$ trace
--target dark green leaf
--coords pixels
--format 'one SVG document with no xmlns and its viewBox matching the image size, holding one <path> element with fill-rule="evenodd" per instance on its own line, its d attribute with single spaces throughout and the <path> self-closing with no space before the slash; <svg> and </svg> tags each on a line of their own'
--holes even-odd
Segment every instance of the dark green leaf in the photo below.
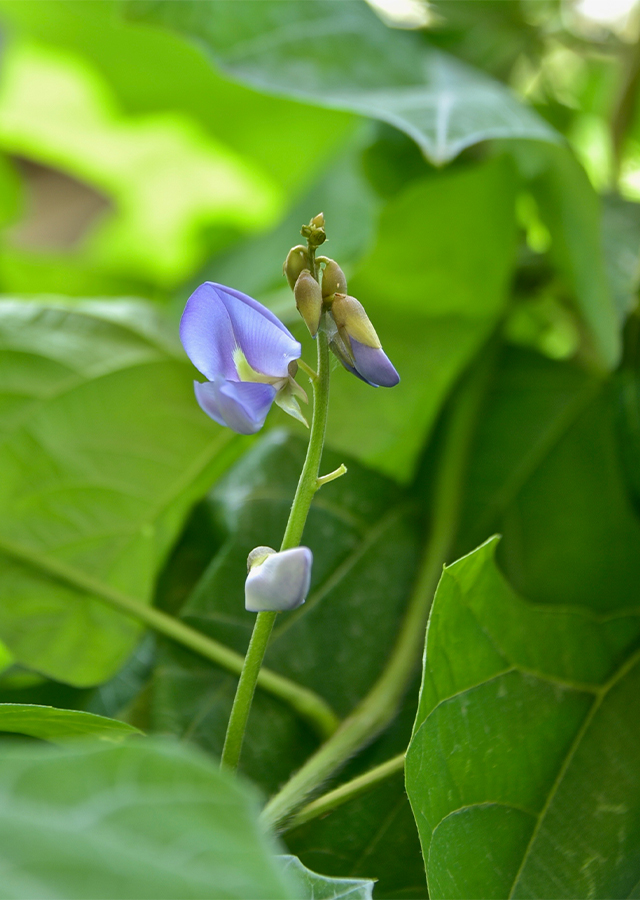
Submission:
<svg viewBox="0 0 640 900">
<path fill-rule="evenodd" d="M 640 801 L 640 652 L 640 608 L 603 616 L 577 607 L 534 604 L 517 595 L 494 565 L 495 539 L 445 569 L 434 602 L 428 631 L 421 701 L 407 760 L 407 786 L 423 843 L 431 898 L 507 897 L 550 898 L 567 897 L 627 897 L 640 876 L 640 834 L 637 811 Z"/>
<path fill-rule="evenodd" d="M 304 893 L 299 895 L 302 900 L 371 900 L 374 882 L 370 880 L 345 878 L 334 878 L 321 875 L 307 868 L 294 856 L 285 855 L 278 858 L 285 872 L 292 872 L 303 887 Z"/>
<path fill-rule="evenodd" d="M 521 137 L 545 141 L 557 141 L 557 135 L 537 114 L 517 100 L 503 85 L 416 38 L 385 27 L 361 0 L 315 0 L 314 4 L 297 0 L 268 0 L 238 6 L 238 0 L 178 0 L 128 0 L 127 15 L 137 20 L 168 25 L 198 40 L 218 66 L 238 80 L 264 92 L 293 97 L 322 106 L 380 119 L 410 134 L 430 160 L 441 165 L 469 146 L 491 138 Z"/>
<path fill-rule="evenodd" d="M 83 738 L 95 738 L 105 742 L 119 743 L 132 734 L 141 734 L 139 730 L 124 722 L 82 711 L 59 709 L 53 707 L 24 704 L 0 703 L 0 732 L 9 732 L 27 735 L 60 744 Z"/>
<path fill-rule="evenodd" d="M 3 749 L 0 767 L 0 857 L 3 873 L 0 896 L 12 900 L 31 900 L 35 897 L 64 898 L 68 900 L 142 900 L 183 898 L 209 900 L 291 899 L 301 895 L 295 879 L 284 873 L 271 853 L 273 846 L 258 829 L 256 798 L 243 786 L 224 775 L 205 758 L 175 744 L 157 744 L 139 740 L 117 748 L 88 747 L 62 750 L 47 748 Z"/>
<path fill-rule="evenodd" d="M 122 303 L 88 303 L 72 307 L 5 301 L 0 304 L 0 532 L 0 634 L 18 662 L 58 679 L 82 686 L 106 680 L 119 669 L 139 638 L 140 626 L 104 603 L 110 590 L 120 591 L 142 602 L 150 602 L 154 579 L 188 509 L 235 453 L 233 435 L 204 417 L 193 399 L 190 366 L 160 329 L 147 306 Z"/>
<path fill-rule="evenodd" d="M 461 517 L 462 530 L 455 554 L 461 555 L 497 531 L 504 535 L 498 557 L 514 587 L 530 598 L 545 603 L 578 605 L 605 612 L 626 609 L 635 601 L 630 586 L 640 582 L 640 524 L 634 512 L 622 469 L 615 419 L 615 387 L 571 364 L 554 362 L 531 352 L 509 350 L 501 357 L 471 455 L 465 500 Z"/>
</svg>

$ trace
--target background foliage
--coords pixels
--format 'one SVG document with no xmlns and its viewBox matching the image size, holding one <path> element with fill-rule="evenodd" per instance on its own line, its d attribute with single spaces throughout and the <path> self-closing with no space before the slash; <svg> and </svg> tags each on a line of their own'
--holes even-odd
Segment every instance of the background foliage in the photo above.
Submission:
<svg viewBox="0 0 640 900">
<path fill-rule="evenodd" d="M 3 897 L 330 897 L 377 898 L 640 897 L 640 598 L 640 328 L 640 12 L 638 5 L 588 0 L 440 0 L 390 3 L 386 14 L 360 0 L 59 0 L 0 0 L 0 288 L 0 771 Z M 277 313 L 302 341 L 309 362 L 313 351 L 280 270 L 302 223 L 322 208 L 330 245 L 403 378 L 394 390 L 373 390 L 339 368 L 333 373 L 326 470 L 345 462 L 350 473 L 318 494 L 304 536 L 316 559 L 306 605 L 279 618 L 265 664 L 316 693 L 343 719 L 383 674 L 425 558 L 444 570 L 431 611 L 422 678 L 419 657 L 395 717 L 325 787 L 338 785 L 407 750 L 406 783 L 400 772 L 323 816 L 265 837 L 256 811 L 319 746 L 320 736 L 279 695 L 258 690 L 237 784 L 219 773 L 216 766 L 236 681 L 235 661 L 246 647 L 253 618 L 241 606 L 246 554 L 255 544 L 278 544 L 304 453 L 304 429 L 272 411 L 262 436 L 242 439 L 205 418 L 193 400 L 192 369 L 177 340 L 177 321 L 191 289 L 208 278 L 250 293 Z M 152 611 L 159 610 L 223 645 L 217 662 L 163 634 Z M 472 392 L 474 409 L 451 452 L 451 425 Z"/>
</svg>

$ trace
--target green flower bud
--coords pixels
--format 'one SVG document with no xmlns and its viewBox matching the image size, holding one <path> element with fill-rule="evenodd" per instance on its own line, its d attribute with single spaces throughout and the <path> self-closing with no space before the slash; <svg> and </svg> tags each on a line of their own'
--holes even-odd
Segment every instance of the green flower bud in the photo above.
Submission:
<svg viewBox="0 0 640 900">
<path fill-rule="evenodd" d="M 319 327 L 323 305 L 321 287 L 307 268 L 301 272 L 295 284 L 294 295 L 297 308 L 305 322 L 312 336 L 315 337 Z"/>
<path fill-rule="evenodd" d="M 382 347 L 376 332 L 367 315 L 361 303 L 355 298 L 342 293 L 336 293 L 328 300 L 331 304 L 331 312 L 340 336 L 348 348 L 352 347 L 349 340 L 352 338 L 365 346 L 377 349 Z"/>
<path fill-rule="evenodd" d="M 286 277 L 291 288 L 293 290 L 296 282 L 301 272 L 305 269 L 310 270 L 310 262 L 307 250 L 303 245 L 297 245 L 290 250 L 283 265 L 283 272 Z"/>
<path fill-rule="evenodd" d="M 339 265 L 332 259 L 325 257 L 318 257 L 317 262 L 325 264 L 322 281 L 322 294 L 325 298 L 336 293 L 346 294 L 347 290 L 347 284 L 345 276 Z"/>
<path fill-rule="evenodd" d="M 310 224 L 302 226 L 301 231 L 302 236 L 306 238 L 311 246 L 315 248 L 319 247 L 326 239 L 326 234 L 324 230 L 324 214 L 320 213 L 310 220 Z"/>
</svg>

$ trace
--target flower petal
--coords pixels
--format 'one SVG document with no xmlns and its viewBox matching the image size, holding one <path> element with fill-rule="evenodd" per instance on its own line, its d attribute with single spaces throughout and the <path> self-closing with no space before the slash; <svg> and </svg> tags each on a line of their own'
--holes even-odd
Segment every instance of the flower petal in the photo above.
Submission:
<svg viewBox="0 0 640 900">
<path fill-rule="evenodd" d="M 291 610 L 299 606 L 305 601 L 309 589 L 313 556 L 311 550 L 306 547 L 298 547 L 269 555 L 261 564 L 255 565 L 250 570 L 245 583 L 245 608 L 251 612 Z"/>
<path fill-rule="evenodd" d="M 215 380 L 204 383 L 194 382 L 195 395 L 200 407 L 219 424 L 230 428 L 240 434 L 253 434 L 261 429 L 276 394 L 276 390 L 272 385 L 259 383 L 227 381 L 219 375 Z"/>
<path fill-rule="evenodd" d="M 301 346 L 274 314 L 249 296 L 221 285 L 207 282 L 196 289 L 187 302 L 180 325 L 180 334 L 183 345 L 194 365 L 211 381 L 218 375 L 231 380 L 239 380 L 233 358 L 234 350 L 239 347 L 252 368 L 263 374 L 278 378 L 287 376 L 290 362 L 300 357 Z"/>
<path fill-rule="evenodd" d="M 362 378 L 374 386 L 393 387 L 399 383 L 400 377 L 389 359 L 381 348 L 370 347 L 359 342 L 352 337 L 350 341 L 356 369 Z"/>
</svg>

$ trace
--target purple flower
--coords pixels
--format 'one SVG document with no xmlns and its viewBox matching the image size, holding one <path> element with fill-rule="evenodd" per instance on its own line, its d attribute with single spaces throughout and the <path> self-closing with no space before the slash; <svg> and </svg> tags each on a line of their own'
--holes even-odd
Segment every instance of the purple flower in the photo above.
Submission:
<svg viewBox="0 0 640 900">
<path fill-rule="evenodd" d="M 180 337 L 187 354 L 195 366 L 207 379 L 205 383 L 194 382 L 196 399 L 203 410 L 218 423 L 242 434 L 252 434 L 259 431 L 274 400 L 288 413 L 306 423 L 299 408 L 295 395 L 306 401 L 306 394 L 293 379 L 301 352 L 301 345 L 271 311 L 249 296 L 223 285 L 207 282 L 196 289 L 187 302 L 180 324 Z"/>
<path fill-rule="evenodd" d="M 267 547 L 259 547 L 252 551 L 248 558 L 249 571 L 245 585 L 245 608 L 251 612 L 292 610 L 305 602 L 309 589 L 313 556 L 309 548 L 300 546 L 295 548 L 279 552 Z"/>
</svg>

